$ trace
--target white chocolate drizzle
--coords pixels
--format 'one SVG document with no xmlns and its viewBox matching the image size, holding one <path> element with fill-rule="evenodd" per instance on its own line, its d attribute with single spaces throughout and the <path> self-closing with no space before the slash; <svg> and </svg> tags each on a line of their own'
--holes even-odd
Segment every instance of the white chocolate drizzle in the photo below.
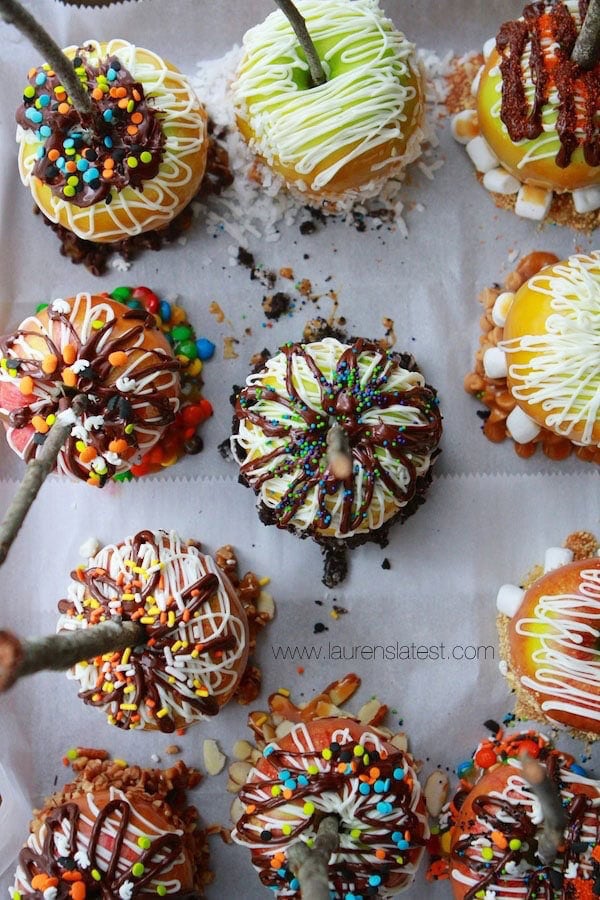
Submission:
<svg viewBox="0 0 600 900">
<path fill-rule="evenodd" d="M 161 56 L 120 39 L 114 39 L 105 44 L 92 40 L 83 42 L 89 63 L 97 64 L 108 56 L 115 55 L 136 80 L 142 84 L 146 96 L 158 114 L 165 139 L 159 173 L 144 183 L 142 191 L 129 186 L 121 191 L 111 191 L 112 201 L 108 206 L 103 202 L 84 208 L 52 193 L 49 211 L 40 194 L 43 183 L 33 175 L 38 149 L 44 145 L 34 132 L 17 128 L 17 140 L 19 144 L 19 168 L 22 182 L 30 188 L 35 201 L 52 222 L 67 221 L 69 229 L 84 240 L 114 241 L 167 225 L 183 204 L 177 190 L 190 183 L 194 177 L 195 160 L 207 138 L 204 115 L 187 76 L 168 68 Z M 101 230 L 98 220 L 99 213 L 108 218 L 109 226 Z M 74 46 L 65 49 L 67 56 L 74 57 L 78 48 Z"/>
<path fill-rule="evenodd" d="M 547 428 L 580 444 L 594 444 L 594 430 L 600 416 L 600 251 L 588 255 L 574 255 L 565 263 L 554 266 L 551 275 L 537 274 L 528 283 L 531 290 L 549 297 L 552 310 L 545 323 L 545 333 L 540 335 L 524 335 L 503 342 L 499 345 L 509 356 L 508 374 L 513 381 L 511 391 L 515 398 L 525 404 L 541 404 Z M 521 351 L 531 353 L 533 357 L 525 364 L 510 364 L 510 354 Z M 573 430 L 577 427 L 581 433 L 573 440 Z"/>
<path fill-rule="evenodd" d="M 282 13 L 276 10 L 261 24 L 247 32 L 243 43 L 245 54 L 233 87 L 234 101 L 239 117 L 250 122 L 255 136 L 250 146 L 270 163 L 276 158 L 304 177 L 331 158 L 331 162 L 311 180 L 311 190 L 322 190 L 345 165 L 365 153 L 393 140 L 405 140 L 408 144 L 404 157 L 398 162 L 402 167 L 418 157 L 423 134 L 419 126 L 411 139 L 411 133 L 421 118 L 421 109 L 409 121 L 404 107 L 418 95 L 415 86 L 405 83 L 407 79 L 420 78 L 414 48 L 383 14 L 376 0 L 328 0 L 299 0 L 298 5 L 316 47 L 323 46 L 322 63 L 328 76 L 331 58 L 340 53 L 341 65 L 350 67 L 324 83 L 306 90 L 298 87 L 295 78 L 308 69 L 290 25 Z M 295 187 L 306 190 L 306 186 L 299 180 Z M 376 179 L 378 174 L 375 167 L 369 175 Z"/>
</svg>

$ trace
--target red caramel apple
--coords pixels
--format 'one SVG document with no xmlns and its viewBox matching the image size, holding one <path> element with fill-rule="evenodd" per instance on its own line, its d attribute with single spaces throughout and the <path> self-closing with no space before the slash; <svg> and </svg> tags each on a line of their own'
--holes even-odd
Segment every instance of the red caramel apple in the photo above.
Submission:
<svg viewBox="0 0 600 900">
<path fill-rule="evenodd" d="M 600 783 L 588 777 L 569 755 L 552 748 L 545 737 L 533 731 L 483 742 L 474 755 L 475 765 L 481 770 L 474 786 L 463 784 L 450 807 L 454 818 L 450 834 L 449 874 L 455 900 L 536 898 L 582 900 L 595 897 L 600 873 Z M 535 758 L 545 766 L 548 777 L 560 792 L 566 819 L 563 840 L 552 863 L 542 864 L 537 855 L 544 824 L 542 806 L 524 777 L 519 756 L 524 753 Z"/>
<path fill-rule="evenodd" d="M 77 780 L 47 799 L 31 824 L 31 834 L 19 855 L 12 896 L 13 900 L 25 897 L 80 900 L 97 897 L 127 900 L 143 896 L 201 897 L 206 880 L 204 836 L 196 826 L 196 810 L 185 805 L 185 789 L 198 783 L 199 776 L 180 762 L 168 772 L 112 764 L 104 751 L 89 750 L 90 758 L 80 765 Z"/>
<path fill-rule="evenodd" d="M 73 571 L 67 599 L 60 600 L 58 632 L 90 628 L 116 614 L 145 626 L 147 643 L 78 663 L 68 674 L 80 684 L 80 698 L 87 704 L 105 711 L 109 723 L 123 729 L 150 729 L 169 733 L 214 716 L 239 690 L 248 674 L 248 653 L 256 632 L 269 617 L 258 612 L 260 587 L 254 574 L 246 575 L 238 591 L 222 569 L 224 565 L 238 584 L 236 559 L 230 547 L 217 552 L 216 560 L 201 551 L 196 542 L 183 540 L 174 532 L 145 530 L 117 544 L 104 547 L 85 565 Z M 227 551 L 227 562 L 223 563 L 223 551 Z"/>
<path fill-rule="evenodd" d="M 509 677 L 516 682 L 518 695 L 533 702 L 537 715 L 593 737 L 600 737 L 600 557 L 569 562 L 549 571 L 534 582 L 525 592 L 507 585 L 499 593 L 500 611 L 512 613 L 508 623 L 501 621 L 500 626 L 507 639 Z"/>
<path fill-rule="evenodd" d="M 301 710 L 273 695 L 270 707 L 288 718 L 279 726 L 288 732 L 278 739 L 270 740 L 248 775 L 235 804 L 237 820 L 232 836 L 236 842 L 249 848 L 260 879 L 277 897 L 300 898 L 301 885 L 287 864 L 291 845 L 315 839 L 321 820 L 334 816 L 339 826 L 339 844 L 328 864 L 329 887 L 333 897 L 394 896 L 411 884 L 429 835 L 425 805 L 412 757 L 387 730 L 373 724 L 362 723 L 338 709 L 336 715 L 319 716 L 333 709 L 329 697 L 339 689 L 337 683 Z M 260 721 L 250 718 L 254 728 Z M 378 720 L 381 708 L 376 704 Z"/>
<path fill-rule="evenodd" d="M 25 462 L 35 458 L 58 416 L 72 416 L 71 436 L 57 457 L 57 471 L 99 486 L 115 475 L 126 472 L 159 441 L 168 425 L 173 422 L 181 403 L 180 374 L 181 365 L 152 315 L 141 309 L 132 309 L 103 295 L 81 293 L 72 298 L 56 300 L 23 321 L 16 331 L 0 339 L 0 418 L 5 425 L 9 445 Z M 76 394 L 86 395 L 87 403 L 83 413 L 76 417 L 70 406 Z"/>
</svg>

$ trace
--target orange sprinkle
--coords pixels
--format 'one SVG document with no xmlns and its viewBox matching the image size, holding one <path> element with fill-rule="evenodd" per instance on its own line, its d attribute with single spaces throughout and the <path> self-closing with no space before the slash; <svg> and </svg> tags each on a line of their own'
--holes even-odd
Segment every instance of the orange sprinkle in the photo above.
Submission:
<svg viewBox="0 0 600 900">
<path fill-rule="evenodd" d="M 46 374 L 52 374 L 56 369 L 58 365 L 58 360 L 56 356 L 52 354 L 48 354 L 42 361 L 42 371 Z"/>
<path fill-rule="evenodd" d="M 42 416 L 36 415 L 32 417 L 31 422 L 32 425 L 37 432 L 41 434 L 46 434 L 49 430 L 49 426 L 45 419 Z"/>
<path fill-rule="evenodd" d="M 386 852 L 382 849 L 377 849 L 375 852 L 375 856 L 379 859 L 383 860 L 386 856 Z"/>
<path fill-rule="evenodd" d="M 371 767 L 369 771 L 370 776 L 375 780 L 379 778 L 381 773 L 379 768 L 375 767 Z"/>
<path fill-rule="evenodd" d="M 61 876 L 61 880 L 68 882 L 73 882 L 82 881 L 82 874 L 78 871 L 70 871 L 66 870 Z"/>
<path fill-rule="evenodd" d="M 253 804 L 251 804 L 246 807 L 246 813 L 249 814 L 253 814 L 256 810 L 256 806 Z"/>
<path fill-rule="evenodd" d="M 123 452 L 127 449 L 129 445 L 125 439 L 117 439 L 109 442 L 109 451 L 119 454 Z"/>
<path fill-rule="evenodd" d="M 58 887 L 58 878 L 50 876 L 46 874 L 40 874 L 33 877 L 31 881 L 31 886 L 37 891 L 43 892 L 50 887 Z"/>
<path fill-rule="evenodd" d="M 284 799 L 288 800 L 291 799 L 292 795 L 292 791 L 290 789 L 284 788 L 282 792 Z"/>
<path fill-rule="evenodd" d="M 122 109 L 126 109 L 129 101 L 125 96 L 123 99 L 119 99 L 117 104 L 118 108 Z"/>
<path fill-rule="evenodd" d="M 127 129 L 127 133 L 131 136 L 135 136 L 138 132 L 138 128 L 134 125 L 128 125 L 126 131 Z"/>
<path fill-rule="evenodd" d="M 101 89 L 100 88 L 96 88 L 92 91 L 91 95 L 93 99 L 98 101 L 102 99 L 103 95 L 103 93 Z"/>
<path fill-rule="evenodd" d="M 591 855 L 594 860 L 600 862 L 600 844 L 596 844 L 592 850 Z"/>
<path fill-rule="evenodd" d="M 102 172 L 102 177 L 107 180 L 111 180 L 113 178 L 114 174 L 113 170 L 105 168 Z"/>
<path fill-rule="evenodd" d="M 115 160 L 110 157 L 106 159 L 104 163 L 104 167 L 108 169 L 113 169 L 115 165 Z"/>
<path fill-rule="evenodd" d="M 48 159 L 52 162 L 56 161 L 59 158 L 60 154 L 58 150 L 56 149 L 52 149 L 48 151 Z"/>
<path fill-rule="evenodd" d="M 163 612 L 160 613 L 160 622 L 161 624 L 165 624 L 166 623 L 168 618 L 167 613 L 163 611 Z"/>
<path fill-rule="evenodd" d="M 136 125 L 141 123 L 143 120 L 143 115 L 139 112 L 134 112 L 131 116 L 131 122 Z"/>
<path fill-rule="evenodd" d="M 66 344 L 63 349 L 62 353 L 63 359 L 66 365 L 70 365 L 76 360 L 77 356 L 77 348 L 72 344 Z"/>
<path fill-rule="evenodd" d="M 19 388 L 20 392 L 24 395 L 29 395 L 33 392 L 34 384 L 33 379 L 27 375 L 20 379 Z"/>
<path fill-rule="evenodd" d="M 189 622 L 191 618 L 191 614 L 189 609 L 186 607 L 183 611 L 182 616 L 182 621 L 185 623 Z"/>
<path fill-rule="evenodd" d="M 127 95 L 127 90 L 126 88 L 121 86 L 121 87 L 116 88 L 116 91 L 115 96 L 119 98 L 125 98 Z"/>
<path fill-rule="evenodd" d="M 66 102 L 61 102 L 58 106 L 58 112 L 63 115 L 64 115 L 68 114 L 70 110 L 70 105 Z"/>
<path fill-rule="evenodd" d="M 305 670 L 303 666 L 298 666 L 296 670 L 298 675 L 303 675 Z"/>
<path fill-rule="evenodd" d="M 77 377 L 74 371 L 70 368 L 66 368 L 63 370 L 62 377 L 63 383 L 68 387 L 75 387 L 77 381 Z"/>
<path fill-rule="evenodd" d="M 110 353 L 108 359 L 111 366 L 117 367 L 122 366 L 126 364 L 128 359 L 127 354 L 123 351 L 115 351 Z M 114 163 L 115 162 L 111 160 Z"/>
<path fill-rule="evenodd" d="M 500 831 L 494 830 L 496 831 L 492 831 L 490 837 L 494 844 L 500 849 L 505 849 L 508 845 L 506 837 Z"/>
<path fill-rule="evenodd" d="M 69 161 L 65 163 L 65 167 L 66 171 L 71 172 L 75 172 L 77 169 L 76 163 L 72 160 L 69 160 Z"/>
<path fill-rule="evenodd" d="M 155 708 L 156 704 L 156 702 L 149 698 L 145 700 L 146 706 L 151 709 Z"/>
<path fill-rule="evenodd" d="M 132 91 L 132 96 L 135 101 L 138 102 L 141 100 L 141 96 L 138 90 L 134 88 Z"/>
</svg>

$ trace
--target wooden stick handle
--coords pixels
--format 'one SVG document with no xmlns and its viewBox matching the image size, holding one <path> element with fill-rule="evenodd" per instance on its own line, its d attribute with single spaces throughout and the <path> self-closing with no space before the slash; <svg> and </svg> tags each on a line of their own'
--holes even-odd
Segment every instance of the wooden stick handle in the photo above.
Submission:
<svg viewBox="0 0 600 900">
<path fill-rule="evenodd" d="M 566 823 L 566 817 L 560 794 L 558 789 L 540 762 L 524 753 L 521 759 L 523 775 L 538 799 L 542 810 L 543 818 L 543 829 L 538 839 L 538 856 L 543 865 L 551 865 L 554 861 L 563 838 L 563 833 Z"/>
<path fill-rule="evenodd" d="M 305 20 L 291 0 L 273 0 L 288 19 L 304 51 L 309 67 L 313 87 L 325 83 L 327 79 L 313 42 L 307 29 Z"/>
<path fill-rule="evenodd" d="M 90 96 L 75 73 L 72 61 L 64 54 L 58 45 L 38 21 L 16 0 L 0 0 L 0 16 L 8 23 L 16 27 L 31 43 L 41 55 L 44 61 L 48 63 L 60 77 L 77 110 L 81 114 L 94 117 L 94 110 Z"/>
<path fill-rule="evenodd" d="M 55 465 L 59 453 L 70 433 L 74 420 L 83 410 L 88 400 L 84 395 L 77 395 L 72 402 L 71 408 L 58 416 L 57 420 L 50 430 L 41 452 L 36 458 L 29 462 L 19 487 L 0 524 L 0 566 L 5 560 L 9 550 L 17 535 L 44 481 Z"/>
<path fill-rule="evenodd" d="M 592 69 L 600 59 L 600 0 L 590 0 L 587 12 L 572 52 L 571 60 L 584 69 Z"/>
<path fill-rule="evenodd" d="M 330 896 L 328 867 L 329 861 L 339 844 L 339 825 L 336 816 L 326 816 L 320 823 L 313 848 L 309 848 L 304 842 L 298 841 L 289 848 L 287 856 L 288 865 L 298 879 L 303 900 L 329 900 Z"/>
<path fill-rule="evenodd" d="M 7 691 L 19 678 L 42 671 L 65 671 L 81 661 L 143 643 L 147 640 L 147 632 L 138 622 L 110 620 L 93 626 L 23 641 L 10 632 L 0 630 L 0 692 Z"/>
</svg>

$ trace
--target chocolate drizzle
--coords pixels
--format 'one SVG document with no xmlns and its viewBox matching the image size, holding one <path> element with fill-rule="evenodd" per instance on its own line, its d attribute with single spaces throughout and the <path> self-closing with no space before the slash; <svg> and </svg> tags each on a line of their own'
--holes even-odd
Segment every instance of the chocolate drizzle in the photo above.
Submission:
<svg viewBox="0 0 600 900">
<path fill-rule="evenodd" d="M 501 56 L 502 89 L 501 118 L 512 141 L 533 140 L 543 133 L 543 114 L 554 91 L 558 93 L 558 110 L 556 129 L 560 142 L 560 148 L 555 159 L 556 165 L 562 169 L 568 166 L 576 149 L 582 145 L 585 162 L 591 166 L 600 166 L 600 131 L 598 125 L 600 109 L 600 63 L 587 72 L 571 60 L 571 55 L 578 33 L 578 27 L 568 8 L 562 0 L 539 0 L 526 6 L 522 18 L 503 24 L 496 38 L 496 47 Z M 523 60 L 529 46 L 529 75 L 534 87 L 533 97 L 528 101 L 525 81 Z M 585 15 L 589 0 L 579 0 L 579 14 L 582 21 Z"/>
<path fill-rule="evenodd" d="M 517 768 L 508 770 L 515 783 L 514 790 L 532 799 L 530 805 L 520 802 L 518 796 L 501 796 L 497 790 L 490 794 L 480 794 L 472 801 L 473 819 L 461 823 L 462 836 L 453 844 L 452 855 L 453 863 L 460 869 L 466 868 L 469 878 L 476 882 L 464 893 L 465 900 L 474 900 L 485 888 L 495 892 L 499 899 L 518 894 L 526 900 L 572 900 L 582 897 L 600 896 L 600 864 L 587 854 L 600 840 L 600 809 L 586 793 L 572 793 L 572 785 L 562 779 L 567 774 L 569 763 L 556 751 L 542 745 L 539 758 L 545 762 L 548 774 L 562 792 L 567 822 L 559 854 L 553 866 L 542 865 L 536 854 L 539 825 L 532 822 L 531 811 L 534 798 Z M 494 832 L 505 837 L 506 846 L 500 848 L 498 840 L 493 841 L 494 855 L 489 860 L 482 855 L 481 838 L 488 845 Z M 509 863 L 522 866 L 519 874 L 506 872 Z M 590 892 L 579 893 L 582 878 Z M 585 837 L 582 833 L 584 826 L 593 833 Z M 577 868 L 577 876 L 569 871 L 572 866 Z"/>
<path fill-rule="evenodd" d="M 53 809 L 45 819 L 46 829 L 43 844 L 39 852 L 28 845 L 19 853 L 19 863 L 28 880 L 26 895 L 37 900 L 44 900 L 44 889 L 37 889 L 31 885 L 36 876 L 42 875 L 54 880 L 57 900 L 69 900 L 72 886 L 77 880 L 85 884 L 84 896 L 101 900 L 121 900 L 120 891 L 127 882 L 131 887 L 131 898 L 148 892 L 151 881 L 160 881 L 162 875 L 169 876 L 170 870 L 184 852 L 183 837 L 173 831 L 154 838 L 147 838 L 148 846 L 137 850 L 138 856 L 132 860 L 131 850 L 136 844 L 128 833 L 132 810 L 131 802 L 122 796 L 108 801 L 98 814 L 91 829 L 81 827 L 81 810 L 77 803 L 69 802 Z M 179 900 L 200 897 L 196 892 L 178 891 L 167 891 L 168 895 Z M 58 832 L 66 844 L 68 853 L 64 856 L 56 843 Z M 141 866 L 140 874 L 133 875 L 134 866 Z M 107 847 L 111 855 L 107 861 Z M 126 853 L 123 846 L 127 837 Z"/>
<path fill-rule="evenodd" d="M 331 381 L 325 377 L 304 344 L 287 344 L 279 350 L 286 357 L 285 395 L 265 384 L 246 386 L 237 397 L 235 407 L 238 420 L 247 420 L 261 429 L 266 436 L 285 439 L 280 446 L 262 456 L 241 463 L 241 477 L 257 491 L 269 480 L 291 472 L 297 473 L 272 513 L 278 527 L 286 528 L 303 505 L 312 489 L 317 488 L 317 511 L 314 524 L 307 530 L 327 529 L 331 522 L 328 500 L 342 490 L 342 503 L 339 530 L 343 536 L 357 530 L 367 515 L 378 479 L 401 505 L 409 503 L 416 494 L 418 478 L 413 457 L 425 457 L 435 452 L 441 436 L 441 419 L 435 391 L 428 386 L 415 386 L 405 391 L 387 390 L 390 367 L 400 366 L 414 370 L 414 362 L 411 357 L 390 352 L 383 353 L 376 343 L 358 339 L 341 354 Z M 327 460 L 327 432 L 334 421 L 346 432 L 355 470 L 359 464 L 364 473 L 359 491 L 354 473 L 342 481 L 332 473 Z M 385 410 L 393 406 L 407 406 L 417 410 L 421 421 L 415 424 L 395 425 L 381 421 L 365 421 L 364 416 L 374 409 Z M 300 360 L 306 365 L 319 389 L 319 410 L 306 404 L 294 384 L 295 370 Z M 408 482 L 401 486 L 385 468 L 385 463 L 376 452 L 383 447 L 406 468 Z M 373 369 L 365 383 L 361 383 L 358 360 L 363 353 L 381 354 L 382 362 Z M 290 412 L 272 420 L 255 409 L 261 401 L 274 402 Z"/>
<path fill-rule="evenodd" d="M 219 703 L 215 696 L 206 691 L 206 696 L 200 696 L 191 689 L 183 693 L 179 681 L 170 678 L 167 668 L 170 664 L 165 653 L 167 647 L 175 662 L 179 656 L 188 656 L 194 648 L 183 645 L 180 631 L 219 591 L 219 579 L 214 573 L 208 573 L 183 589 L 179 595 L 186 606 L 171 605 L 172 617 L 156 617 L 155 624 L 146 624 L 147 603 L 159 586 L 163 571 L 159 566 L 141 581 L 134 569 L 143 565 L 142 548 L 152 547 L 155 560 L 160 558 L 159 546 L 152 531 L 141 531 L 132 539 L 131 566 L 131 583 L 113 578 L 106 569 L 96 566 L 72 572 L 72 579 L 85 585 L 85 596 L 93 602 L 84 606 L 83 616 L 90 624 L 113 615 L 111 604 L 122 599 L 124 593 L 129 599 L 122 601 L 124 620 L 141 619 L 147 630 L 148 644 L 132 648 L 125 667 L 131 674 L 127 677 L 117 669 L 109 693 L 96 687 L 79 693 L 86 704 L 117 711 L 114 724 L 123 729 L 133 728 L 139 718 L 138 709 L 144 704 L 156 714 L 163 706 L 157 685 L 177 703 L 186 705 L 202 716 L 215 716 L 219 711 Z M 213 662 L 213 655 L 236 647 L 236 637 L 228 626 L 223 625 L 216 636 L 203 638 L 199 654 Z M 163 733 L 171 733 L 181 724 L 167 707 L 165 714 L 151 719 Z M 59 613 L 76 617 L 81 614 L 73 601 L 64 599 L 58 603 Z M 175 643 L 182 644 L 178 649 L 171 649 Z"/>
<path fill-rule="evenodd" d="M 165 140 L 156 110 L 146 100 L 142 84 L 135 80 L 115 55 L 108 57 L 98 65 L 92 65 L 86 58 L 86 48 L 80 48 L 74 61 L 74 66 L 92 98 L 97 114 L 97 121 L 89 121 L 67 102 L 65 95 L 60 93 L 61 81 L 57 75 L 43 66 L 30 70 L 23 101 L 16 114 L 17 123 L 25 129 L 34 131 L 43 145 L 43 152 L 34 165 L 33 174 L 51 188 L 53 195 L 65 199 L 82 208 L 110 199 L 111 188 L 121 192 L 127 185 L 142 191 L 144 182 L 158 175 Z M 87 177 L 76 177 L 75 189 L 71 197 L 64 193 L 70 176 L 81 174 Z M 70 159 L 74 162 L 84 161 L 85 169 L 68 170 L 63 164 Z M 91 173 L 97 173 L 97 177 L 90 178 Z"/>
<path fill-rule="evenodd" d="M 23 402 L 8 414 L 8 425 L 17 430 L 32 428 L 33 417 L 45 419 L 67 409 L 75 394 L 86 394 L 87 403 L 82 422 L 99 416 L 103 424 L 86 429 L 86 445 L 105 461 L 105 471 L 98 475 L 97 482 L 101 487 L 115 474 L 129 467 L 125 462 L 139 452 L 136 430 L 142 428 L 146 441 L 148 430 L 156 430 L 157 438 L 174 419 L 178 404 L 175 387 L 171 392 L 160 385 L 161 373 L 180 372 L 181 363 L 165 349 L 141 347 L 145 331 L 157 328 L 155 321 L 145 310 L 127 309 L 93 330 L 87 340 L 82 340 L 68 313 L 58 311 L 48 306 L 48 334 L 22 328 L 0 339 L 0 355 L 6 362 L 6 369 L 0 379 L 18 390 L 18 379 L 30 376 L 35 387 L 32 399 L 23 396 Z M 61 451 L 60 456 L 69 474 L 86 482 L 90 476 L 90 465 L 80 460 L 80 438 L 71 434 Z M 118 387 L 120 371 L 116 372 L 109 356 L 120 351 L 127 355 L 128 379 L 134 381 L 131 388 Z M 73 372 L 62 356 L 65 343 L 75 348 L 78 367 L 73 387 L 65 383 L 65 371 Z M 25 446 L 23 456 L 27 462 L 35 457 L 44 439 L 43 434 L 36 434 Z M 45 346 L 44 360 L 20 357 L 24 351 L 20 341 L 38 347 L 42 341 Z M 119 452 L 120 462 L 115 463 L 109 447 L 116 440 L 128 448 Z M 119 321 L 131 322 L 131 327 L 110 340 L 111 334 Z M 44 371 L 43 364 L 46 357 L 55 358 L 55 370 L 49 373 Z M 148 381 L 142 392 L 136 392 L 141 380 Z M 17 378 L 6 377 L 6 370 L 19 373 Z"/>
<path fill-rule="evenodd" d="M 367 897 L 379 894 L 370 878 L 379 875 L 381 889 L 392 888 L 408 883 L 419 860 L 425 843 L 423 819 L 418 816 L 410 759 L 395 747 L 380 755 L 366 736 L 361 742 L 362 754 L 353 752 L 358 742 L 350 738 L 345 741 L 334 739 L 329 746 L 331 757 L 326 761 L 319 749 L 282 749 L 276 745 L 258 767 L 260 778 L 248 782 L 239 793 L 239 799 L 247 808 L 236 824 L 235 837 L 238 842 L 249 845 L 261 882 L 267 887 L 287 890 L 286 896 L 300 897 L 291 884 L 295 877 L 285 865 L 274 868 L 271 864 L 274 852 L 284 851 L 305 832 L 314 836 L 322 817 L 329 814 L 316 809 L 307 814 L 305 804 L 331 792 L 346 799 L 355 791 L 357 800 L 351 804 L 351 816 L 360 837 L 354 836 L 349 846 L 347 823 L 340 822 L 341 844 L 329 863 L 329 886 L 339 898 L 354 894 Z M 291 798 L 283 794 L 290 777 L 295 784 Z M 302 821 L 293 824 L 287 835 L 281 827 L 297 817 Z M 359 786 L 372 785 L 367 795 L 359 792 Z M 384 802 L 390 806 L 385 814 L 377 806 Z M 338 730 L 336 720 L 331 719 L 331 734 Z M 309 765 L 320 769 L 315 775 L 308 772 Z M 385 853 L 381 861 L 374 856 L 377 850 Z M 280 793 L 272 797 L 272 788 Z"/>
</svg>

